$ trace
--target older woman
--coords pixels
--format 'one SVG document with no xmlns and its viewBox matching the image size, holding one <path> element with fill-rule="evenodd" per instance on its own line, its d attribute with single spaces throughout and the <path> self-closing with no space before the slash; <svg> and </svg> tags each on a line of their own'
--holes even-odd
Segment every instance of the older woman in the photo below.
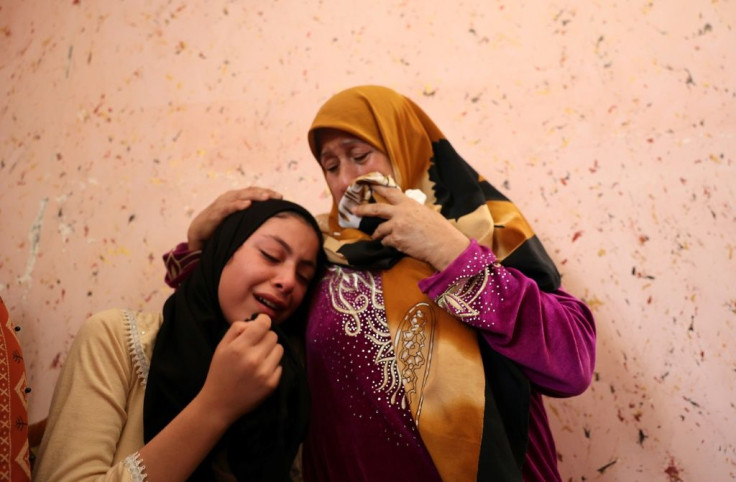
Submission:
<svg viewBox="0 0 736 482">
<path fill-rule="evenodd" d="M 321 167 L 333 199 L 332 211 L 321 219 L 325 249 L 332 264 L 313 295 L 306 336 L 307 370 L 312 396 L 311 422 L 304 448 L 304 475 L 306 480 L 559 480 L 554 443 L 541 396 L 573 396 L 589 386 L 594 366 L 595 326 L 586 304 L 560 289 L 560 277 L 553 263 L 516 206 L 474 171 L 457 153 L 429 117 L 412 100 L 381 86 L 360 86 L 340 92 L 327 101 L 318 112 L 308 133 L 310 149 Z M 207 237 L 221 210 L 239 196 L 232 192 L 219 199 L 192 223 L 189 233 L 192 244 Z M 168 260 L 195 259 L 183 245 Z"/>
</svg>

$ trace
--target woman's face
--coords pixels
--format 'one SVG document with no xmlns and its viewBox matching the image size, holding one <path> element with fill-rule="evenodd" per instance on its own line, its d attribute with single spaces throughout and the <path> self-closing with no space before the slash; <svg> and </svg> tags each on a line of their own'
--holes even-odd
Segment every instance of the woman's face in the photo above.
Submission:
<svg viewBox="0 0 736 482">
<path fill-rule="evenodd" d="M 393 170 L 389 158 L 382 152 L 371 145 L 356 137 L 343 131 L 332 129 L 321 129 L 316 133 L 318 143 L 320 147 L 319 162 L 334 201 L 339 203 L 348 186 L 358 177 L 367 173 L 377 171 L 385 175 L 393 176 Z"/>
<path fill-rule="evenodd" d="M 225 319 L 230 323 L 239 320 L 247 320 L 257 313 L 267 314 L 274 324 L 279 324 L 289 317 L 301 303 L 312 279 L 315 275 L 319 242 L 314 229 L 302 218 L 293 214 L 279 213 L 262 224 L 235 252 L 222 271 L 218 289 L 219 302 Z"/>
</svg>

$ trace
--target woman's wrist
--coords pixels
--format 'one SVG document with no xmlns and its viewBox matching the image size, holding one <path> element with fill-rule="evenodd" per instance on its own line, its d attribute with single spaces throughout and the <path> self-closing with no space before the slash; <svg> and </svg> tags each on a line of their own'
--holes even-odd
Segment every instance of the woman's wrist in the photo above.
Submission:
<svg viewBox="0 0 736 482">
<path fill-rule="evenodd" d="M 441 244 L 440 249 L 435 250 L 430 261 L 430 264 L 438 271 L 443 271 L 468 248 L 470 241 L 467 237 L 458 231 L 457 230 L 458 237 L 457 235 Z"/>
</svg>

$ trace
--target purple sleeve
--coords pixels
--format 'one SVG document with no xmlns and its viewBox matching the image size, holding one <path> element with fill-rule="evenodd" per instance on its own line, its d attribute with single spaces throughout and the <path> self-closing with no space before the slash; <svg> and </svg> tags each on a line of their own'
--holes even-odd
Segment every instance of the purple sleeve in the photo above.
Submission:
<svg viewBox="0 0 736 482">
<path fill-rule="evenodd" d="M 182 281 L 187 278 L 198 263 L 201 256 L 201 250 L 189 250 L 188 243 L 181 243 L 172 250 L 162 255 L 166 270 L 165 281 L 167 285 L 173 288 L 178 288 Z"/>
<path fill-rule="evenodd" d="M 595 363 L 595 326 L 592 314 L 584 303 L 561 289 L 551 292 L 542 292 L 534 281 L 513 268 L 506 268 L 499 264 L 492 250 L 472 240 L 467 249 L 445 269 L 421 281 L 418 287 L 441 307 L 465 323 L 478 329 L 492 348 L 518 364 L 536 387 L 545 394 L 560 397 L 578 395 L 590 385 Z"/>
</svg>

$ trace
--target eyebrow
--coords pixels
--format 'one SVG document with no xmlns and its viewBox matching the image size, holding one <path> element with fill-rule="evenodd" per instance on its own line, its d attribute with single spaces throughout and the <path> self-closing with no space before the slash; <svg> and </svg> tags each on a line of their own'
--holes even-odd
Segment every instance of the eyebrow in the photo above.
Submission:
<svg viewBox="0 0 736 482">
<path fill-rule="evenodd" d="M 270 234 L 266 234 L 266 236 L 272 239 L 281 245 L 289 254 L 293 253 L 292 247 L 284 240 L 280 237 L 275 235 Z M 310 260 L 306 259 L 301 259 L 299 262 L 310 266 L 316 268 L 316 263 Z"/>
<path fill-rule="evenodd" d="M 339 144 L 340 147 L 350 144 L 354 144 L 358 143 L 366 145 L 372 147 L 371 144 L 356 137 L 350 137 L 352 138 L 347 138 L 341 141 Z M 320 152 L 320 161 L 325 156 L 325 152 L 323 148 Z"/>
</svg>

